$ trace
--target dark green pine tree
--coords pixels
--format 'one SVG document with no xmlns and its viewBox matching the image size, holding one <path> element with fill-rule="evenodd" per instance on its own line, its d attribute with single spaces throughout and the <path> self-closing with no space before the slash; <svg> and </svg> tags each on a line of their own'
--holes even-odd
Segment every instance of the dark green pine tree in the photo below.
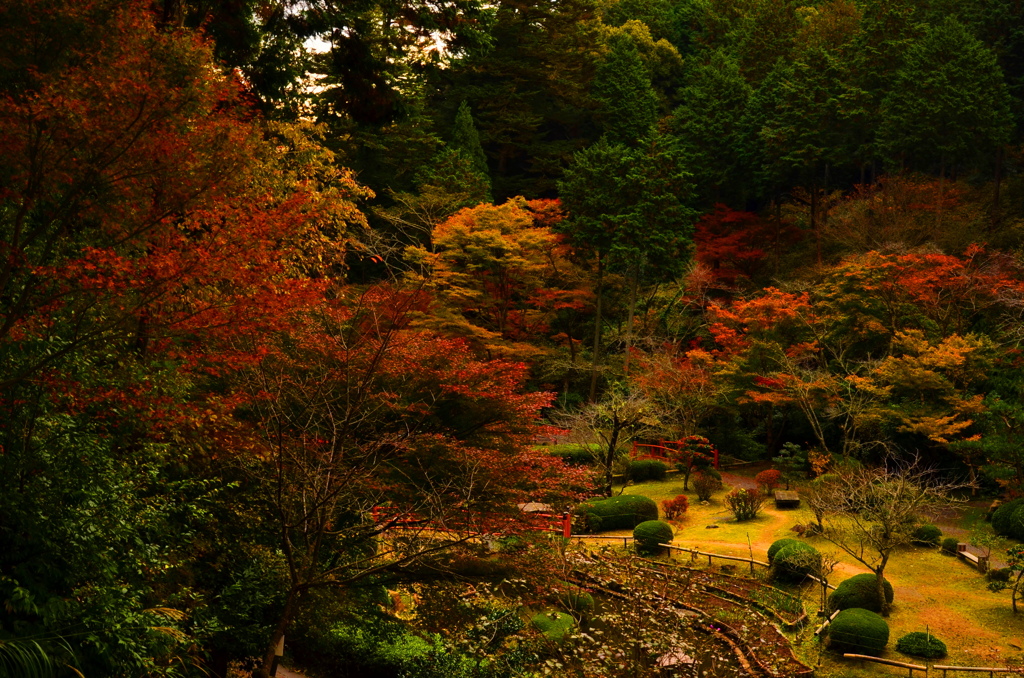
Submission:
<svg viewBox="0 0 1024 678">
<path fill-rule="evenodd" d="M 596 311 L 590 398 L 595 399 L 601 347 L 603 276 L 606 270 L 624 272 L 630 280 L 629 318 L 627 324 L 627 362 L 632 339 L 632 327 L 640 278 L 670 278 L 679 272 L 687 259 L 696 212 L 693 208 L 693 186 L 691 175 L 685 168 L 685 155 L 671 135 L 653 132 L 638 141 L 635 148 L 611 142 L 606 135 L 590 147 L 576 154 L 559 185 L 561 201 L 572 216 L 562 224 L 562 230 L 578 245 L 593 250 L 597 262 Z"/>
<path fill-rule="evenodd" d="M 456 116 L 449 144 L 438 151 L 427 166 L 417 174 L 417 183 L 420 191 L 439 190 L 464 196 L 457 207 L 464 207 L 492 201 L 491 182 L 486 158 L 467 102 L 463 100 Z"/>
<path fill-rule="evenodd" d="M 486 155 L 482 147 L 469 105 L 464 99 L 460 105 L 455 120 L 451 140 L 449 147 L 463 154 L 470 162 L 473 169 L 485 177 L 489 177 L 489 172 Z"/>
<path fill-rule="evenodd" d="M 648 134 L 657 120 L 658 110 L 658 97 L 651 83 L 650 75 L 645 67 L 633 38 L 625 33 L 612 36 L 610 43 L 610 51 L 598 67 L 592 88 L 592 94 L 598 105 L 599 121 L 605 134 L 612 143 L 632 145 Z"/>
<path fill-rule="evenodd" d="M 940 178 L 951 168 L 982 151 L 993 151 L 1008 140 L 1012 126 L 1009 96 L 995 54 L 956 19 L 948 18 L 942 23 L 930 26 L 923 36 L 908 49 L 902 67 L 895 73 L 890 91 L 882 105 L 878 145 L 890 164 L 916 166 L 922 169 L 938 168 Z"/>
<path fill-rule="evenodd" d="M 741 123 L 752 89 L 741 74 L 737 60 L 722 50 L 714 50 L 707 62 L 693 65 L 688 74 L 686 84 L 680 91 L 681 104 L 674 110 L 670 122 L 670 128 L 687 152 L 701 199 L 706 204 L 723 202 L 740 204 L 745 196 L 742 191 L 752 183 L 741 156 Z"/>
</svg>

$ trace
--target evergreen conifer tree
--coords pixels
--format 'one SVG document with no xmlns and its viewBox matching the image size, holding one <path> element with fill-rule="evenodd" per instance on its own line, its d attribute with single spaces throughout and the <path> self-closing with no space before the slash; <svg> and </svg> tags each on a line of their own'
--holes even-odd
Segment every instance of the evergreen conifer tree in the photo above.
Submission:
<svg viewBox="0 0 1024 678">
<path fill-rule="evenodd" d="M 599 105 L 599 118 L 605 133 L 612 143 L 634 145 L 649 132 L 657 120 L 658 112 L 658 97 L 651 83 L 650 75 L 644 65 L 638 50 L 632 38 L 625 34 L 618 34 L 611 41 L 611 50 L 597 69 L 591 93 Z"/>
</svg>

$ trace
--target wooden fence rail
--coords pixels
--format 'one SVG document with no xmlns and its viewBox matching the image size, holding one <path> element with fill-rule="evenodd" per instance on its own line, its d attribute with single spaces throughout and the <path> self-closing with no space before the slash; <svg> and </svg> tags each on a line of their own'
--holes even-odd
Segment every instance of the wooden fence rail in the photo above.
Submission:
<svg viewBox="0 0 1024 678">
<path fill-rule="evenodd" d="M 569 538 L 577 541 L 590 540 L 609 540 L 614 541 L 621 540 L 623 543 L 623 548 L 628 547 L 628 542 L 634 539 L 632 536 L 617 536 L 595 535 L 580 535 L 574 534 Z"/>
<path fill-rule="evenodd" d="M 670 559 L 674 550 L 690 553 L 694 560 L 697 556 L 704 556 L 708 557 L 708 563 L 711 567 L 713 558 L 749 563 L 751 572 L 753 573 L 755 564 L 767 568 L 771 566 L 767 563 L 753 559 L 706 552 L 694 549 L 668 544 L 658 544 L 668 550 Z"/>
<path fill-rule="evenodd" d="M 912 664 L 865 655 L 844 653 L 843 658 L 855 659 L 888 665 L 908 669 L 908 675 L 912 677 L 915 670 L 927 673 L 929 668 L 927 666 Z"/>
<path fill-rule="evenodd" d="M 988 672 L 991 678 L 997 673 L 1014 673 L 1019 674 L 1024 673 L 1024 670 L 998 667 L 966 667 L 958 666 L 932 665 L 932 669 L 943 671 L 943 677 L 945 678 L 947 671 L 958 672 L 970 672 L 981 673 Z"/>
</svg>

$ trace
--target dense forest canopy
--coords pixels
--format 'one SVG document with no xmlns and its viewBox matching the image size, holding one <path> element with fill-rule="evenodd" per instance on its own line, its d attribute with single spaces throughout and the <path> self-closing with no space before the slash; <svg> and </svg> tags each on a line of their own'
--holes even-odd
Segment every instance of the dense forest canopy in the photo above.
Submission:
<svg viewBox="0 0 1024 678">
<path fill-rule="evenodd" d="M 4 0 L 0 5 L 0 391 L 0 667 L 12 675 L 224 675 L 230 662 L 249 661 L 267 676 L 280 637 L 295 634 L 315 653 L 315 619 L 328 618 L 375 639 L 398 632 L 377 601 L 385 584 L 485 580 L 496 574 L 458 549 L 468 534 L 520 535 L 534 525 L 515 505 L 533 501 L 566 510 L 605 483 L 534 448 L 576 415 L 628 437 L 642 430 L 664 437 L 697 436 L 739 460 L 770 459 L 785 449 L 804 474 L 850 458 L 866 463 L 909 455 L 972 481 L 976 491 L 1024 492 L 1024 324 L 1024 7 L 1009 0 L 436 0 Z M 420 675 L 523 675 L 537 658 L 526 650 L 467 668 L 437 635 Z M 558 581 L 534 552 L 524 548 L 505 564 Z M 419 525 L 419 538 L 382 538 L 390 527 Z"/>
</svg>

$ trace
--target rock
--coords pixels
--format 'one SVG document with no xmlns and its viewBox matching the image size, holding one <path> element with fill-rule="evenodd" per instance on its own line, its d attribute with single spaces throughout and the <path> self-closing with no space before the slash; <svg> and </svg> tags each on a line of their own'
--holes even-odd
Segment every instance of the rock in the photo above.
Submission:
<svg viewBox="0 0 1024 678">
<path fill-rule="evenodd" d="M 720 527 L 717 525 L 711 524 L 713 525 L 708 525 L 707 524 L 706 529 L 717 529 Z"/>
<path fill-rule="evenodd" d="M 1011 639 L 1008 643 L 1011 647 L 1021 651 L 1024 647 L 1019 639 Z"/>
</svg>

